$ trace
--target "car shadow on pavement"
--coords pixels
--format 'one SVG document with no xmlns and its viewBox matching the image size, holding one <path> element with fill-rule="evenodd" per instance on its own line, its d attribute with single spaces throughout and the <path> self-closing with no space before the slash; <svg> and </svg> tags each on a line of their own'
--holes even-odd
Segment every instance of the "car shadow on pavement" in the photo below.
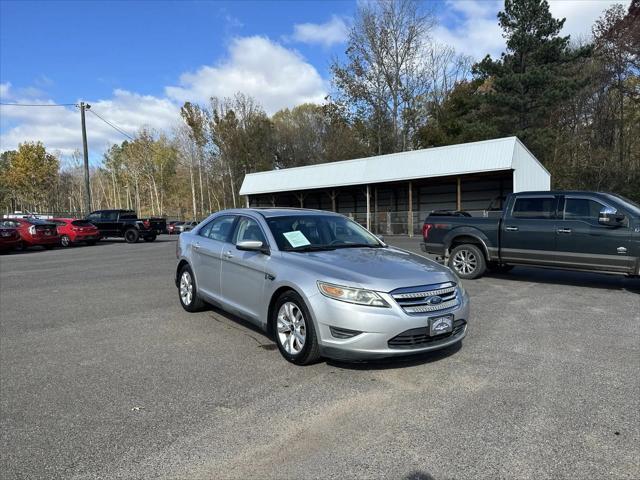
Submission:
<svg viewBox="0 0 640 480">
<path fill-rule="evenodd" d="M 354 361 L 348 361 L 329 359 L 325 359 L 327 364 L 338 368 L 350 370 L 381 370 L 403 368 L 421 365 L 439 361 L 448 357 L 458 352 L 462 347 L 463 340 L 448 347 L 433 351 L 399 357 L 391 357 L 372 360 Z"/>
<path fill-rule="evenodd" d="M 484 276 L 489 278 L 502 279 L 520 282 L 532 282 L 544 284 L 552 284 L 598 288 L 612 290 L 625 290 L 634 293 L 640 293 L 640 278 L 632 278 L 620 275 L 614 275 L 566 270 L 539 268 L 515 267 L 510 273 L 491 273 L 487 272 Z"/>
<path fill-rule="evenodd" d="M 414 471 L 401 478 L 403 479 L 401 480 L 437 480 L 431 475 L 423 471 Z"/>
<path fill-rule="evenodd" d="M 322 357 L 317 363 L 326 362 L 327 365 L 342 369 L 361 370 L 378 370 L 402 368 L 426 364 L 444 359 L 458 352 L 462 346 L 462 341 L 440 350 L 418 354 L 412 354 L 400 357 L 392 357 L 372 360 L 352 361 L 338 360 Z M 205 311 L 211 319 L 229 328 L 236 330 L 254 341 L 257 347 L 266 350 L 277 350 L 278 348 L 272 335 L 254 324 L 231 313 L 225 311 L 214 305 L 208 304 Z"/>
</svg>

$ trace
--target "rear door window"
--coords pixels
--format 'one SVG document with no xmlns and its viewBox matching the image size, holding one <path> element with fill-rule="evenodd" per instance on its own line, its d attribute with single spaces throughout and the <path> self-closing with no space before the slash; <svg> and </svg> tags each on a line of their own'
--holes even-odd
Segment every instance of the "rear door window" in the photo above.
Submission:
<svg viewBox="0 0 640 480">
<path fill-rule="evenodd" d="M 512 211 L 512 218 L 531 219 L 551 219 L 555 218 L 556 201 L 555 197 L 526 197 L 522 198 L 517 198 Z"/>
</svg>

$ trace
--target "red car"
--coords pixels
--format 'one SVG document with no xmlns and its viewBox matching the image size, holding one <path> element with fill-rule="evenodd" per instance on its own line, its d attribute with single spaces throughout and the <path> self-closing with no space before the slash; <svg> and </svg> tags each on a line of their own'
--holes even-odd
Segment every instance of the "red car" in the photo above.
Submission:
<svg viewBox="0 0 640 480">
<path fill-rule="evenodd" d="M 20 235 L 14 225 L 11 221 L 4 220 L 0 220 L 0 252 L 8 251 L 18 246 L 21 240 Z"/>
<path fill-rule="evenodd" d="M 80 242 L 84 242 L 88 245 L 93 245 L 100 239 L 100 232 L 97 227 L 88 221 L 84 220 L 65 218 L 55 218 L 50 221 L 57 225 L 57 232 L 60 236 L 60 244 L 64 247 L 68 247 Z"/>
<path fill-rule="evenodd" d="M 42 246 L 46 249 L 51 249 L 60 244 L 60 237 L 57 232 L 56 228 L 56 224 L 50 221 L 34 218 L 12 218 L 3 220 L 4 226 L 15 226 L 21 238 L 17 248 L 24 249 L 33 246 Z"/>
</svg>

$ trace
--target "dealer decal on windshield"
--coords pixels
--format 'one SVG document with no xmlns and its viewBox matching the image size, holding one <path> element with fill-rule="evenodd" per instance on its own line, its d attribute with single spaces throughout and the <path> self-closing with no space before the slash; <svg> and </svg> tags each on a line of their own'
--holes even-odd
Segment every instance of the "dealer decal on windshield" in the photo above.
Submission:
<svg viewBox="0 0 640 480">
<path fill-rule="evenodd" d="M 310 245 L 309 241 L 302 232 L 298 231 L 293 231 L 289 232 L 284 232 L 283 235 L 292 247 L 295 248 L 303 246 Z"/>
</svg>

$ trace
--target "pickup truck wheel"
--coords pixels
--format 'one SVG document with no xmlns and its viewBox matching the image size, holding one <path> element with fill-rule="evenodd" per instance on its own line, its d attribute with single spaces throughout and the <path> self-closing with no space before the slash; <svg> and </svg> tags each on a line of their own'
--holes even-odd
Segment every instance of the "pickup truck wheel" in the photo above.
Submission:
<svg viewBox="0 0 640 480">
<path fill-rule="evenodd" d="M 311 317 L 304 301 L 300 295 L 293 291 L 287 291 L 279 297 L 273 309 L 271 322 L 273 335 L 276 341 L 279 351 L 286 360 L 298 365 L 306 365 L 316 362 L 320 356 L 317 338 Z"/>
<path fill-rule="evenodd" d="M 455 247 L 451 253 L 448 261 L 448 265 L 461 279 L 475 279 L 482 275 L 486 269 L 486 263 L 483 252 L 476 246 L 472 244 L 466 244 Z"/>
<path fill-rule="evenodd" d="M 152 242 L 156 240 L 156 235 L 149 235 L 151 236 L 147 236 L 143 237 L 144 241 L 147 242 Z"/>
<path fill-rule="evenodd" d="M 195 278 L 191 269 L 187 264 L 180 270 L 178 286 L 180 302 L 183 308 L 187 311 L 193 313 L 202 310 L 204 306 L 204 302 L 198 295 Z"/>
<path fill-rule="evenodd" d="M 138 230 L 134 228 L 129 228 L 131 229 L 126 230 L 124 236 L 126 242 L 129 243 L 135 243 L 137 242 L 139 238 L 139 234 Z"/>
</svg>

